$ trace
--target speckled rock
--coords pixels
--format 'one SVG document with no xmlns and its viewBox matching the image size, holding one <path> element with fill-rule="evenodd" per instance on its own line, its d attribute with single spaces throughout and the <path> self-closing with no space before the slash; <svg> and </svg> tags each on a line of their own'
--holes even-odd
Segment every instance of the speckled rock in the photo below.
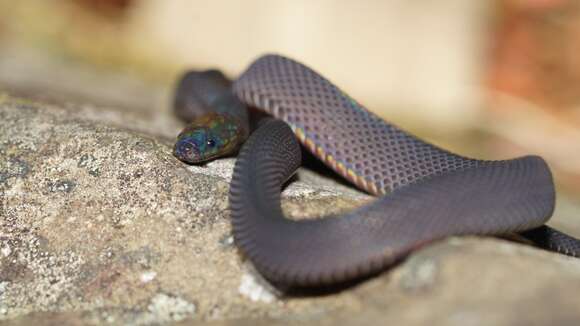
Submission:
<svg viewBox="0 0 580 326">
<path fill-rule="evenodd" d="M 179 320 L 187 318 L 210 319 L 271 314 L 307 316 L 343 307 L 342 301 L 333 299 L 281 301 L 258 285 L 242 262 L 232 242 L 227 207 L 228 180 L 233 166 L 233 159 L 224 160 L 202 167 L 187 167 L 172 156 L 170 143 L 82 119 L 74 112 L 5 97 L 0 106 L 0 267 L 0 318 L 11 318 L 35 312 L 89 311 L 96 320 L 138 324 Z M 340 198 L 339 193 L 298 183 L 286 191 L 290 199 L 284 204 L 289 212 L 305 210 L 321 214 L 325 212 L 321 207 L 352 207 L 358 198 Z M 314 199 L 303 205 L 295 203 L 306 195 Z"/>
<path fill-rule="evenodd" d="M 118 324 L 141 325 L 172 323 L 259 324 L 367 324 L 528 325 L 538 323 L 576 324 L 580 317 L 580 261 L 495 239 L 455 238 L 425 248 L 400 265 L 374 278 L 338 291 L 287 296 L 267 285 L 235 249 L 230 232 L 227 193 L 234 159 L 220 160 L 202 167 L 186 166 L 171 156 L 171 139 L 100 123 L 98 110 L 87 121 L 85 112 L 21 100 L 3 96 L 0 100 L 0 319 L 17 325 L 86 324 Z M 309 171 L 301 171 L 299 178 L 284 191 L 284 209 L 293 217 L 317 216 L 346 210 L 368 201 L 368 197 Z"/>
</svg>

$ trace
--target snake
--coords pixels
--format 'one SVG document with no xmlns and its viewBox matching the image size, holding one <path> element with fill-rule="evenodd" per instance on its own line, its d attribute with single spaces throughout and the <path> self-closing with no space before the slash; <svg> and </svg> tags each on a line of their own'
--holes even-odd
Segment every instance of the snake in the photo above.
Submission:
<svg viewBox="0 0 580 326">
<path fill-rule="evenodd" d="M 554 212 L 556 194 L 551 169 L 542 157 L 531 155 L 504 160 L 481 160 L 458 155 L 423 140 L 380 118 L 316 71 L 292 59 L 276 54 L 269 54 L 256 59 L 237 79 L 230 81 L 220 70 L 188 71 L 181 77 L 176 88 L 173 106 L 176 115 L 189 123 L 178 136 L 173 151 L 174 156 L 187 163 L 197 164 L 225 156 L 237 155 L 229 191 L 232 231 L 235 244 L 252 263 L 260 274 L 273 283 L 301 287 L 311 287 L 338 284 L 378 273 L 397 263 L 422 246 L 452 236 L 505 236 L 511 234 L 528 243 L 548 250 L 575 257 L 580 256 L 580 240 L 545 225 Z M 327 166 L 361 190 L 375 196 L 375 200 L 344 214 L 297 220 L 286 217 L 281 207 L 281 189 L 302 163 L 302 146 Z M 252 110 L 266 114 L 253 119 Z"/>
</svg>

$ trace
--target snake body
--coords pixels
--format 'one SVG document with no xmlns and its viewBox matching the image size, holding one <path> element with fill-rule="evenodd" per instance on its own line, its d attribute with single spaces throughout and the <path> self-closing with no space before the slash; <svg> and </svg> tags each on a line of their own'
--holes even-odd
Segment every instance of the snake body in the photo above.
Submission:
<svg viewBox="0 0 580 326">
<path fill-rule="evenodd" d="M 272 281 L 289 285 L 310 286 L 341 282 L 382 270 L 421 245 L 452 235 L 502 235 L 514 232 L 545 248 L 574 256 L 580 255 L 580 241 L 544 225 L 553 213 L 555 194 L 551 173 L 544 160 L 536 155 L 501 161 L 483 161 L 460 156 L 423 141 L 374 115 L 318 73 L 293 60 L 273 54 L 257 59 L 231 86 L 224 84 L 220 91 L 226 97 L 233 96 L 247 105 L 261 109 L 275 118 L 264 120 L 243 145 L 235 165 L 230 191 L 230 203 L 234 238 L 237 245 L 263 275 Z M 280 206 L 280 189 L 301 163 L 300 142 L 329 167 L 363 190 L 382 197 L 345 215 L 298 221 L 285 218 Z M 182 135 L 176 144 L 175 155 L 186 161 L 194 161 L 179 151 L 183 143 L 195 143 L 191 137 Z M 198 105 L 189 116 L 196 116 L 207 112 Z"/>
</svg>

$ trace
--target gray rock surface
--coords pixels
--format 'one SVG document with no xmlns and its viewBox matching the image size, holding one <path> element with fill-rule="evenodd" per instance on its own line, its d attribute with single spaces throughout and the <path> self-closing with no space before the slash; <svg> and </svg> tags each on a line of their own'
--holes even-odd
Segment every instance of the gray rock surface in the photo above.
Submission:
<svg viewBox="0 0 580 326">
<path fill-rule="evenodd" d="M 48 105 L 4 96 L 0 97 L 0 319 L 15 325 L 90 324 L 119 324 L 142 325 L 176 322 L 185 325 L 209 322 L 217 324 L 336 324 L 485 325 L 578 324 L 580 317 L 580 261 L 497 239 L 453 238 L 427 247 L 413 255 L 405 262 L 374 278 L 343 290 L 319 295 L 285 296 L 267 285 L 236 250 L 231 238 L 227 202 L 228 184 L 234 159 L 220 160 L 202 167 L 186 166 L 171 156 L 170 127 L 158 133 L 122 126 L 122 119 L 113 124 L 95 108 Z M 284 209 L 293 217 L 300 218 L 344 211 L 368 201 L 368 197 L 309 171 L 301 171 L 299 178 L 284 191 Z"/>
</svg>

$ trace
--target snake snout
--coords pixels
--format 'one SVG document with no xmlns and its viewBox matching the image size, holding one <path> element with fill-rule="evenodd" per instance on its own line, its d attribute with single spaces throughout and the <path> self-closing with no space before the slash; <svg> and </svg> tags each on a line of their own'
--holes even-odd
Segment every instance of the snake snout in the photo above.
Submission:
<svg viewBox="0 0 580 326">
<path fill-rule="evenodd" d="M 195 143 L 190 141 L 186 139 L 182 139 L 175 144 L 173 152 L 173 155 L 183 162 L 192 163 L 197 163 L 202 160 L 198 147 Z"/>
</svg>

